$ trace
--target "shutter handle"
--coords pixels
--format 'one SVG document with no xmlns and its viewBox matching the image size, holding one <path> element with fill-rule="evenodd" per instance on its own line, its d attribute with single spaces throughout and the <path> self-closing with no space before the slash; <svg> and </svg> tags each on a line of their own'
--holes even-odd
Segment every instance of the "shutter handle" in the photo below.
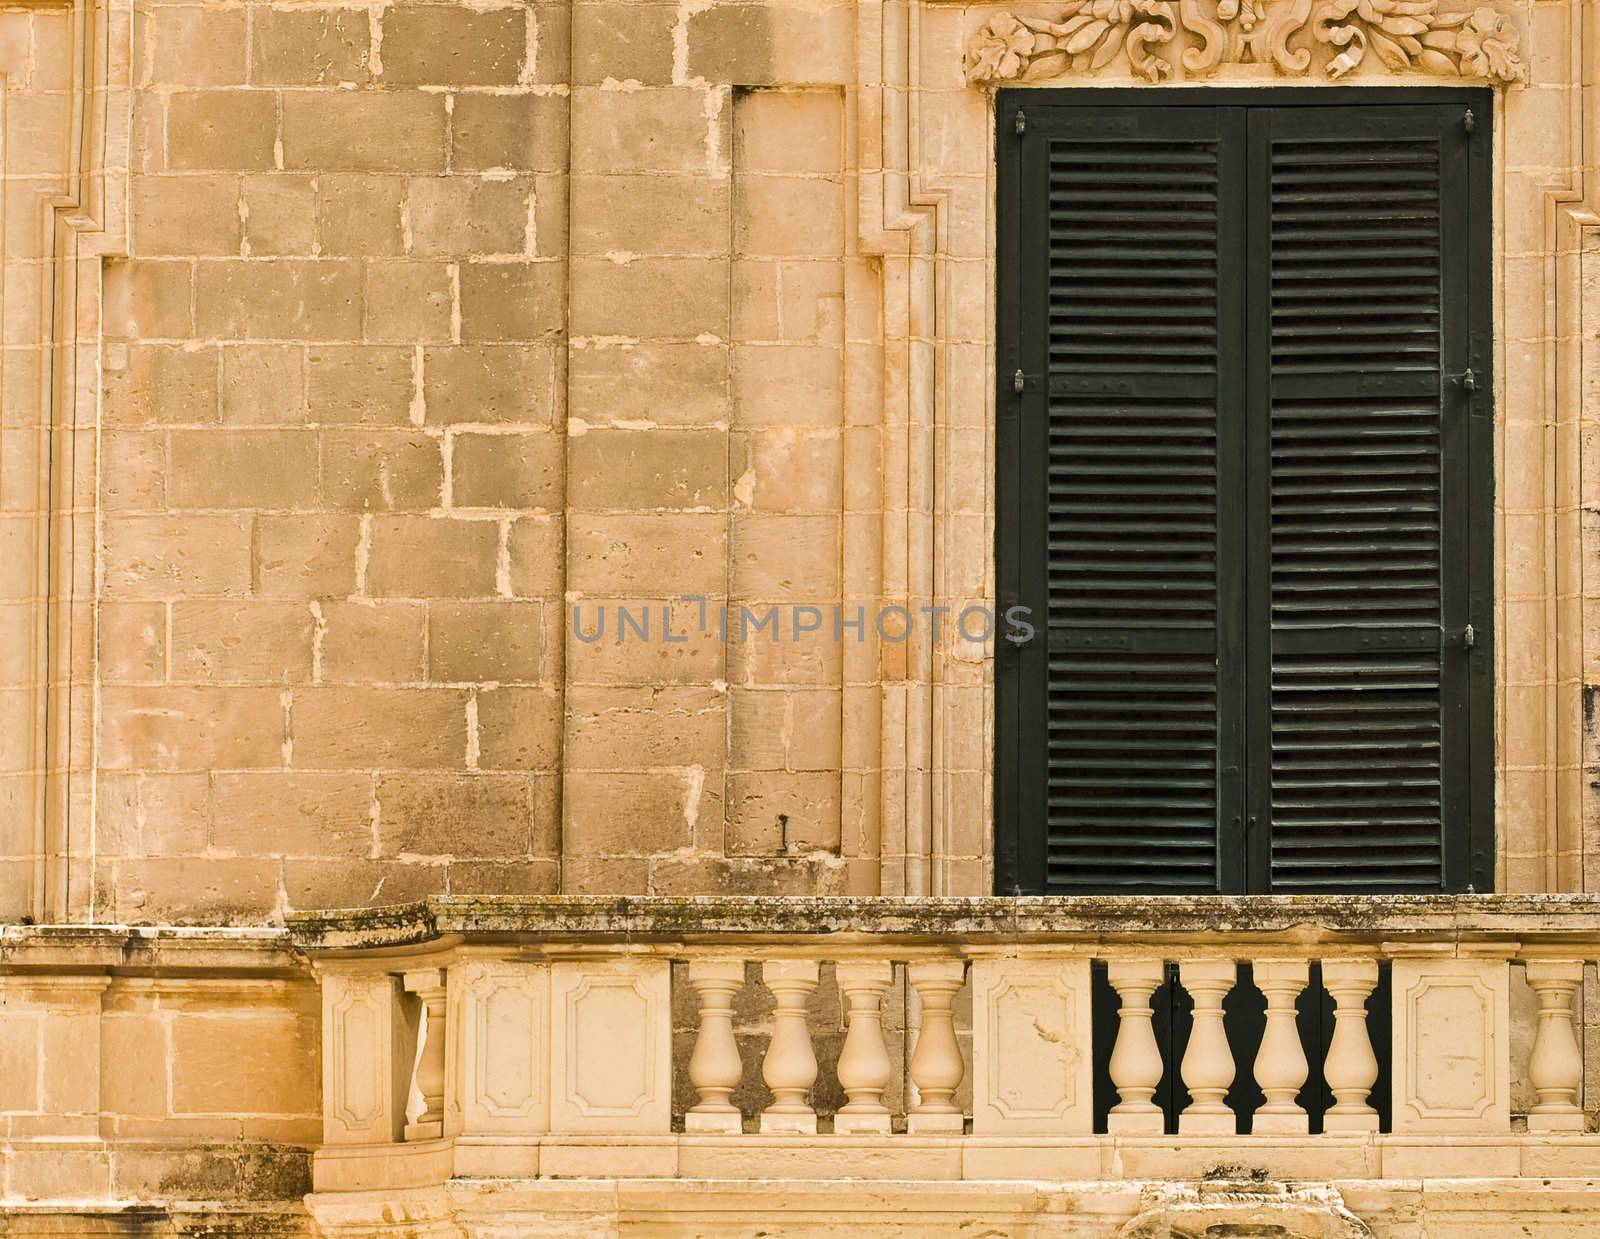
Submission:
<svg viewBox="0 0 1600 1239">
<path fill-rule="evenodd" d="M 1452 376 L 1455 381 L 1459 383 L 1463 391 L 1468 394 L 1476 393 L 1477 389 L 1476 378 L 1473 369 L 1468 368 L 1459 375 Z"/>
<path fill-rule="evenodd" d="M 1474 626 L 1469 623 L 1452 638 L 1448 633 L 1444 637 L 1445 644 L 1455 646 L 1465 650 L 1472 650 L 1476 643 L 1476 635 Z"/>
</svg>

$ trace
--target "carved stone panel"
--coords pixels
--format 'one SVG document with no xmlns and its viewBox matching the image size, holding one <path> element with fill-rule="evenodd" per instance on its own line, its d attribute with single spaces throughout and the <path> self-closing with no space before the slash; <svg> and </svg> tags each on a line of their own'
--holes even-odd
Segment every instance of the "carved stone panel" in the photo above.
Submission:
<svg viewBox="0 0 1600 1239">
<path fill-rule="evenodd" d="M 1054 18 L 999 12 L 970 38 L 964 63 L 968 81 L 980 85 L 1001 85 L 1120 70 L 1150 82 L 1205 78 L 1226 67 L 1304 76 L 1315 71 L 1332 80 L 1356 73 L 1404 73 L 1508 83 L 1525 79 L 1519 33 L 1510 16 L 1489 5 L 1445 14 L 1434 0 L 1218 0 L 1073 0 Z"/>
<path fill-rule="evenodd" d="M 981 959 L 972 964 L 974 1019 L 974 1132 L 1092 1132 L 1092 1063 L 1089 961 L 1073 959 L 1025 962 L 1007 959 Z"/>
<path fill-rule="evenodd" d="M 1197 1184 L 1156 1184 L 1142 1190 L 1141 1211 L 1118 1232 L 1118 1239 L 1209 1239 L 1226 1236 L 1284 1239 L 1372 1239 L 1372 1230 L 1346 1207 L 1341 1193 L 1333 1186 L 1276 1184 L 1244 1180 L 1213 1179 Z"/>
<path fill-rule="evenodd" d="M 551 966 L 551 1130 L 565 1133 L 609 1132 L 664 1133 L 670 1129 L 670 983 L 668 962 L 650 959 L 620 962 L 561 962 Z"/>
<path fill-rule="evenodd" d="M 1393 1123 L 1394 1132 L 1503 1131 L 1509 1130 L 1509 1016 L 1507 963 L 1500 959 L 1397 959 L 1393 965 L 1394 1092 Z"/>
<path fill-rule="evenodd" d="M 324 1142 L 328 1144 L 386 1143 L 399 1140 L 404 1116 L 400 1090 L 397 1083 L 397 979 L 389 975 L 328 973 L 322 977 L 323 1095 Z M 409 1073 L 409 1061 L 403 1067 Z"/>
<path fill-rule="evenodd" d="M 548 1130 L 549 965 L 507 962 L 467 961 L 450 969 L 452 1017 L 456 1031 L 450 1042 L 456 1047 L 451 1129 L 467 1134 L 538 1133 Z"/>
</svg>

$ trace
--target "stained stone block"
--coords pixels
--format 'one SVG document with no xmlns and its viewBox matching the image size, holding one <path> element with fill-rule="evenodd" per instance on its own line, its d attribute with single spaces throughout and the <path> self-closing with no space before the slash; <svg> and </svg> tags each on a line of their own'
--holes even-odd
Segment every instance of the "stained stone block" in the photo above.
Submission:
<svg viewBox="0 0 1600 1239">
<path fill-rule="evenodd" d="M 1018 1132 L 1073 1134 L 1091 1132 L 1093 1117 L 1089 965 L 1086 959 L 1023 961 L 1012 959 L 980 959 L 973 963 L 973 1133 Z"/>
</svg>

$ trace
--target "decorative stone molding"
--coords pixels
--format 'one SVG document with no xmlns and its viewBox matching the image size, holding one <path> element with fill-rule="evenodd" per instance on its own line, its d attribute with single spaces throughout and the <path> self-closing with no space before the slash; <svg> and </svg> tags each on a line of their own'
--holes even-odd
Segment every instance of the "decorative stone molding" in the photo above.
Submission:
<svg viewBox="0 0 1600 1239">
<path fill-rule="evenodd" d="M 1386 68 L 1399 72 L 1414 70 L 1445 76 L 1456 75 L 1506 83 L 1523 80 L 1527 72 L 1518 54 L 1520 37 L 1509 17 L 1485 5 L 1466 13 L 1439 15 L 1435 0 L 1336 0 L 1318 9 L 1313 22 L 1316 41 L 1343 48 L 1327 65 L 1328 76 L 1338 78 L 1360 66 L 1369 44 Z"/>
<path fill-rule="evenodd" d="M 403 1042 L 396 1020 L 396 979 L 384 972 L 333 973 L 322 977 L 323 1141 L 326 1145 L 395 1143 L 402 1133 L 404 1092 L 409 1063 L 404 1063 Z"/>
<path fill-rule="evenodd" d="M 1520 35 L 1510 17 L 1487 5 L 1457 13 L 1439 13 L 1437 0 L 1327 0 L 1313 9 L 1312 0 L 1220 0 L 1214 7 L 1200 0 L 1076 0 L 1055 20 L 999 12 L 969 39 L 964 63 L 968 82 L 984 86 L 1040 81 L 1072 73 L 1095 73 L 1123 55 L 1131 72 L 1153 83 L 1175 77 L 1175 63 L 1151 49 L 1173 42 L 1179 24 L 1196 40 L 1177 59 L 1187 76 L 1206 76 L 1225 63 L 1268 65 L 1285 74 L 1306 75 L 1312 67 L 1312 50 L 1290 43 L 1306 37 L 1334 51 L 1322 67 L 1327 78 L 1339 79 L 1363 67 L 1507 83 L 1524 80 L 1527 71 L 1519 55 Z"/>
<path fill-rule="evenodd" d="M 1168 1184 L 1145 1189 L 1140 1213 L 1122 1228 L 1117 1239 L 1190 1239 L 1217 1234 L 1269 1234 L 1287 1239 L 1371 1239 L 1373 1231 L 1346 1207 L 1342 1194 L 1332 1185 L 1315 1184 L 1292 1186 L 1242 1176 L 1236 1179 L 1212 1179 L 1196 1184 Z"/>
<path fill-rule="evenodd" d="M 991 19 L 969 41 L 966 58 L 967 79 L 977 85 L 996 85 L 1016 81 L 1037 81 L 1070 72 L 1093 72 L 1107 65 L 1120 53 L 1125 53 L 1132 71 L 1154 83 L 1172 74 L 1172 63 L 1147 50 L 1148 45 L 1170 43 L 1174 33 L 1174 7 L 1163 0 L 1083 0 L 1066 8 L 1059 22 L 1001 12 Z"/>
<path fill-rule="evenodd" d="M 8 881 L 4 895 L 7 920 L 30 914 L 35 921 L 84 919 L 94 891 L 78 858 L 87 854 L 93 794 L 85 775 L 82 668 L 95 639 L 84 598 L 93 580 L 94 502 L 84 483 L 94 477 L 94 422 L 98 413 L 102 259 L 125 253 L 132 6 L 125 0 L 27 0 L 0 11 L 0 146 L 8 152 L 0 178 L 0 214 L 7 220 L 5 306 L 0 341 L 8 369 L 0 431 L 0 507 L 24 530 L 8 542 L 15 580 L 28 582 L 25 593 L 0 610 L 0 648 L 9 666 L 28 669 L 0 694 L 0 797 L 13 824 L 4 860 L 27 880 Z"/>
<path fill-rule="evenodd" d="M 662 1014 L 671 1008 L 668 963 L 663 960 L 592 962 L 564 961 L 553 965 L 550 978 L 551 1032 L 550 1058 L 553 1082 L 560 1081 L 550 1092 L 550 1129 L 563 1133 L 666 1132 L 670 1126 L 671 1054 L 670 1038 L 661 1034 Z M 596 1044 L 609 1047 L 604 1057 L 583 1051 Z"/>
<path fill-rule="evenodd" d="M 1509 1043 L 1508 976 L 1502 960 L 1487 954 L 1482 958 L 1399 958 L 1392 964 L 1392 1020 L 1397 1044 L 1406 1047 L 1393 1058 L 1393 1131 L 1402 1134 L 1440 1130 L 1504 1132 L 1510 1119 L 1510 1093 L 1505 1048 Z"/>
<path fill-rule="evenodd" d="M 1089 1134 L 1093 1129 L 1092 1094 L 1092 1049 L 1082 1034 L 1091 1027 L 1089 963 L 1087 959 L 1020 961 L 1013 959 L 980 959 L 973 964 L 973 1012 L 975 1041 L 992 1051 L 984 1056 L 986 1069 L 974 1075 L 973 1124 L 974 1132 L 1073 1131 Z"/>
</svg>

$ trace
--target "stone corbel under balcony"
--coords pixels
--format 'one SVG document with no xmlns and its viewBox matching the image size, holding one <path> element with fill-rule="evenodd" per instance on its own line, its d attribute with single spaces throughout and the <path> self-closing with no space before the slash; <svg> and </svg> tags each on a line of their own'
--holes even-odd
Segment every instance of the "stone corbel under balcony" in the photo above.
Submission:
<svg viewBox="0 0 1600 1239">
<path fill-rule="evenodd" d="M 681 1178 L 999 1180 L 1199 1179 L 1220 1164 L 1243 1164 L 1286 1178 L 1327 1180 L 1585 1175 L 1600 1156 L 1600 1138 L 1584 1135 L 1581 1044 L 1572 1003 L 1588 962 L 1600 957 L 1600 899 L 1572 896 L 1481 896 L 1363 899 L 1318 897 L 994 899 L 436 899 L 407 908 L 299 918 L 290 929 L 323 978 L 324 1143 L 315 1160 L 316 1194 L 421 1188 L 454 1178 Z M 728 1100 L 746 1076 L 729 1015 L 753 963 L 778 1003 L 760 1072 L 774 1100 L 748 1120 Z M 1294 1014 L 1315 963 L 1336 1014 L 1333 1041 L 1321 1066 L 1336 1101 L 1317 1135 L 1296 1098 L 1310 1067 Z M 820 1065 L 806 1008 L 831 962 L 846 1029 L 835 1078 L 847 1102 L 829 1121 L 811 1103 Z M 1165 1062 L 1152 1034 L 1150 999 L 1172 963 L 1196 1007 L 1194 1029 L 1180 1063 Z M 1235 1059 L 1219 1014 L 1245 963 L 1266 1001 L 1266 1031 L 1252 1060 Z M 673 988 L 700 1014 L 680 1060 L 697 1102 L 674 1121 Z M 1100 961 L 1121 1002 L 1114 1040 L 1096 1044 L 1090 1004 L 1091 968 Z M 1509 999 L 1514 967 L 1539 1004 L 1532 1046 L 1513 1046 Z M 1252 1074 L 1267 1098 L 1244 1136 L 1222 1100 L 1233 1080 Z M 1365 1006 L 1383 967 L 1390 974 L 1392 1042 L 1374 1047 Z M 1193 1100 L 1169 1133 L 1152 1093 L 1165 1071 L 1178 1071 Z M 920 1015 L 920 1034 L 906 1047 L 886 1042 L 884 1016 L 891 993 Z M 1098 1131 L 1092 1098 L 1095 1056 L 1105 1057 L 1120 1098 Z M 1392 1125 L 1383 1132 L 1371 1101 L 1377 1049 L 1391 1061 Z M 1522 1069 L 1538 1102 L 1512 1126 L 1513 1070 Z M 886 1104 L 903 1070 L 908 1106 Z M 953 1016 L 970 1007 L 970 1036 Z"/>
</svg>

